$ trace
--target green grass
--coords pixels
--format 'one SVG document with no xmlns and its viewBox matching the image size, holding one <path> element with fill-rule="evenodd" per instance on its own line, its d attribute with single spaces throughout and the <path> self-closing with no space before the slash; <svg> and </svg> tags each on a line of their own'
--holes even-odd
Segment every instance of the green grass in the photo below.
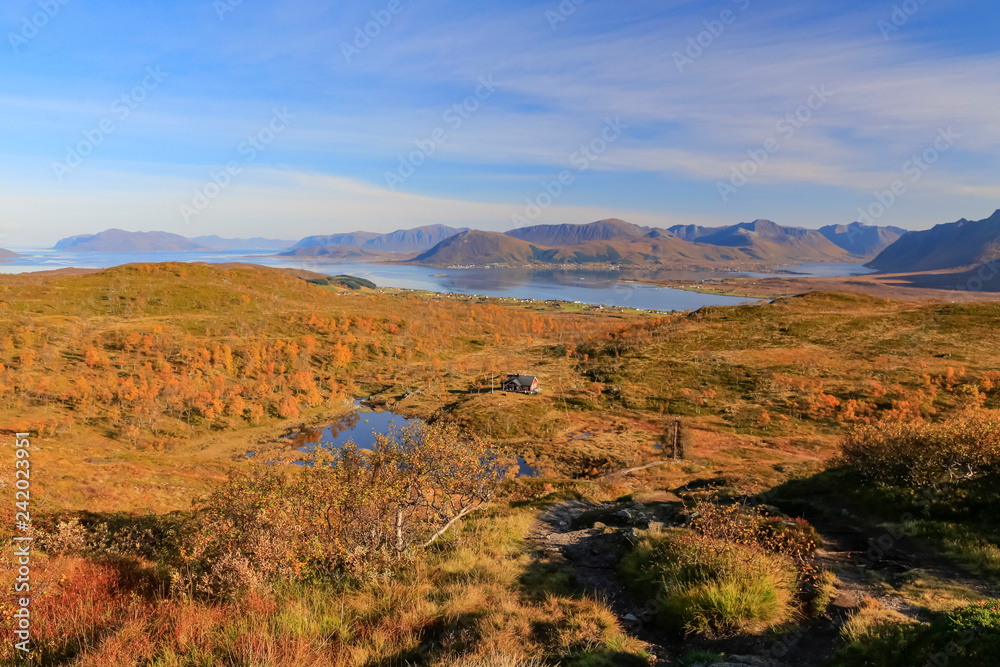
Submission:
<svg viewBox="0 0 1000 667">
<path fill-rule="evenodd" d="M 373 282 L 369 280 L 349 275 L 338 275 L 329 277 L 307 280 L 306 282 L 323 287 L 346 288 L 353 290 L 358 290 L 363 288 L 372 289 L 377 289 L 377 285 Z"/>
<path fill-rule="evenodd" d="M 924 665 L 954 665 L 964 667 L 994 667 L 1000 655 L 1000 601 L 994 600 L 987 603 L 980 603 L 945 613 L 936 614 L 928 624 L 915 624 L 895 622 L 884 616 L 851 623 L 845 637 L 846 642 L 838 651 L 830 663 L 830 667 L 855 667 L 859 665 L 869 665 L 883 667 L 910 667 Z"/>
<path fill-rule="evenodd" d="M 977 575 L 996 581 L 1000 581 L 1000 546 L 989 540 L 966 525 L 948 522 L 924 520 L 916 520 L 906 524 L 905 528 L 910 534 L 927 540 L 955 559 Z M 995 539 L 996 531 L 991 531 Z"/>
<path fill-rule="evenodd" d="M 737 545 L 698 536 L 684 529 L 671 529 L 662 533 L 643 535 L 633 551 L 622 560 L 622 574 L 632 583 L 637 594 L 646 596 L 661 623 L 668 629 L 711 636 L 760 633 L 790 622 L 795 616 L 796 575 L 793 567 L 779 555 L 762 553 Z"/>
</svg>

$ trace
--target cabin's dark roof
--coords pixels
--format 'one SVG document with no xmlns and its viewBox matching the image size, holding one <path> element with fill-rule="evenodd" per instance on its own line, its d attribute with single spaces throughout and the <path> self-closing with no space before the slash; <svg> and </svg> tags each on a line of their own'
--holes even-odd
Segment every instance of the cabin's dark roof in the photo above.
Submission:
<svg viewBox="0 0 1000 667">
<path fill-rule="evenodd" d="M 524 375 L 510 375 L 505 377 L 505 383 L 514 382 L 521 386 L 526 386 L 530 387 L 536 380 L 536 377 Z"/>
</svg>

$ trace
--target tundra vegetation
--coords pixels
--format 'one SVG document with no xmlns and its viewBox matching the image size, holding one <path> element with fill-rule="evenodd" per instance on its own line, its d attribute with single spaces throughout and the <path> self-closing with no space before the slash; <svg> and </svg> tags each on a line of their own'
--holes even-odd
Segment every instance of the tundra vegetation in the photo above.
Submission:
<svg viewBox="0 0 1000 667">
<path fill-rule="evenodd" d="M 32 432 L 32 655 L 17 657 L 11 641 L 0 645 L 2 660 L 42 665 L 629 665 L 737 662 L 741 655 L 788 665 L 923 664 L 941 653 L 957 664 L 990 665 L 1000 638 L 995 592 L 1000 580 L 1000 524 L 995 509 L 1000 480 L 1000 304 L 896 303 L 859 294 L 817 293 L 753 305 L 671 314 L 376 289 L 346 278 L 315 283 L 280 270 L 159 263 L 83 274 L 0 276 L 0 420 L 4 489 L 13 482 L 13 432 Z M 372 450 L 296 451 L 277 437 L 342 417 L 358 396 L 422 420 L 418 427 L 381 434 Z M 538 396 L 491 394 L 490 375 L 508 371 L 536 374 L 543 390 Z M 8 549 L 0 555 L 5 591 L 0 614 L 6 637 L 13 628 L 15 560 Z M 684 458 L 664 455 L 677 418 L 684 423 Z M 513 456 L 524 457 L 540 476 L 513 480 Z M 0 507 L 5 537 L 13 536 L 13 496 Z"/>
</svg>

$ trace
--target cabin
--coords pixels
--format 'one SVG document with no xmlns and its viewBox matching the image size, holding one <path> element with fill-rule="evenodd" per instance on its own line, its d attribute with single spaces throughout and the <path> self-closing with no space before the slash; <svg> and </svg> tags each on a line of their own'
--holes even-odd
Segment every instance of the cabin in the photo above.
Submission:
<svg viewBox="0 0 1000 667">
<path fill-rule="evenodd" d="M 516 393 L 531 394 L 539 393 L 539 384 L 537 378 L 533 376 L 513 374 L 515 375 L 505 375 L 502 382 L 502 390 L 506 392 Z"/>
</svg>

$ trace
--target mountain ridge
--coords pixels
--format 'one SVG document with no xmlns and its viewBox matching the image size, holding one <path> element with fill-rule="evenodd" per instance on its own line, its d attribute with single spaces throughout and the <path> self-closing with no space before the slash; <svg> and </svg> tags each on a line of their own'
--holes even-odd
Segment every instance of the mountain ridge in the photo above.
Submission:
<svg viewBox="0 0 1000 667">
<path fill-rule="evenodd" d="M 873 258 L 886 248 L 908 232 L 908 230 L 892 226 L 883 227 L 866 225 L 860 222 L 853 222 L 847 225 L 829 225 L 821 227 L 818 231 L 834 244 L 846 250 L 853 255 L 864 258 Z"/>
<path fill-rule="evenodd" d="M 909 232 L 879 253 L 867 266 L 888 273 L 904 273 L 969 268 L 991 263 L 1000 258 L 1000 208 L 989 217 L 975 222 L 963 218 L 955 222 L 939 224 L 927 230 Z"/>
<path fill-rule="evenodd" d="M 750 221 L 722 227 L 703 227 L 695 225 L 678 225 L 668 228 L 669 232 L 684 240 L 699 244 L 730 247 L 740 249 L 754 259 L 766 262 L 808 262 L 849 261 L 853 258 L 846 250 L 834 244 L 817 230 L 798 227 L 786 227 L 765 219 Z"/>
</svg>

